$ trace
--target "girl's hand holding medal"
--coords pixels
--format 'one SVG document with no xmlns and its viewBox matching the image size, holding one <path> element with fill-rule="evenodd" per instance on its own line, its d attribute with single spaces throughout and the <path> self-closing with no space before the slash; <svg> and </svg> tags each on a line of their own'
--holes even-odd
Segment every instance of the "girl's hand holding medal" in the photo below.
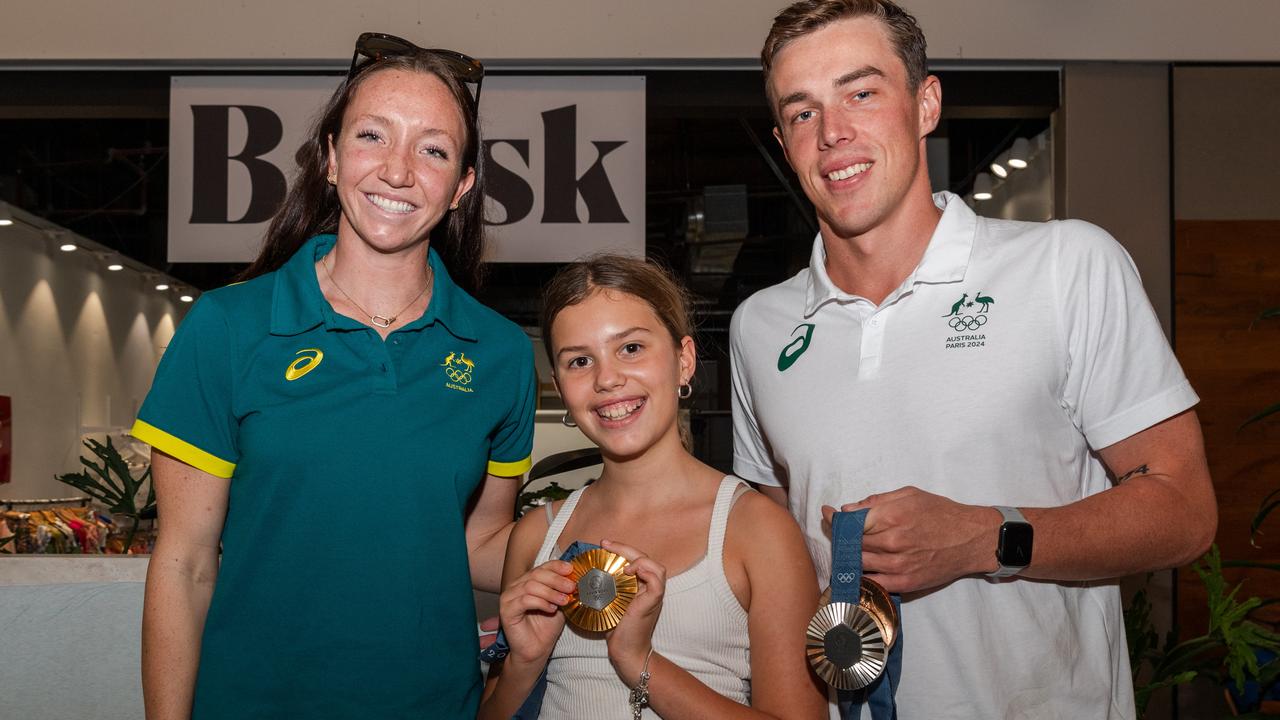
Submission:
<svg viewBox="0 0 1280 720">
<path fill-rule="evenodd" d="M 560 560 L 551 560 L 533 568 L 515 580 L 500 596 L 500 612 L 501 624 L 511 648 L 511 657 L 522 663 L 546 663 L 565 625 L 565 617 L 559 608 L 569 600 L 569 594 L 577 588 L 567 576 L 571 569 L 570 563 Z"/>
<path fill-rule="evenodd" d="M 636 687 L 647 658 L 652 650 L 652 636 L 662 609 L 667 572 L 665 567 L 631 546 L 604 539 L 602 547 L 625 558 L 630 562 L 625 572 L 636 577 L 640 585 L 640 589 L 628 607 L 624 616 L 617 626 L 606 634 L 609 659 L 624 684 L 628 687 Z"/>
</svg>

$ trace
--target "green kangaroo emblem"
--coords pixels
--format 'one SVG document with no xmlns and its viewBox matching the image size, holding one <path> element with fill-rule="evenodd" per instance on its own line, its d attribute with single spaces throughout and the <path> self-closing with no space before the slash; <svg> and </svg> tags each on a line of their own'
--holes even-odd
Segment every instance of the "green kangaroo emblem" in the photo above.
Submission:
<svg viewBox="0 0 1280 720">
<path fill-rule="evenodd" d="M 967 299 L 968 298 L 967 293 L 962 294 L 962 298 L 954 303 L 949 314 L 942 316 L 943 317 L 951 317 L 957 315 L 962 307 L 964 307 Z"/>
<path fill-rule="evenodd" d="M 793 336 L 801 327 L 805 330 L 804 334 L 796 338 L 783 348 L 778 358 L 777 366 L 779 371 L 785 371 L 794 364 L 799 357 L 806 351 L 810 343 L 815 325 L 807 323 L 799 325 L 792 331 Z"/>
</svg>

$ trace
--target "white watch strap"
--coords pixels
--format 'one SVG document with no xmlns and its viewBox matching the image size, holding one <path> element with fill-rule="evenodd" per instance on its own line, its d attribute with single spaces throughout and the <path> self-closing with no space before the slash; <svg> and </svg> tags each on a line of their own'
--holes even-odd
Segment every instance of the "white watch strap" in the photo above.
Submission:
<svg viewBox="0 0 1280 720">
<path fill-rule="evenodd" d="M 1014 522 L 1029 523 L 1017 507 L 1000 506 L 993 507 L 1002 514 L 1003 522 Z"/>
</svg>

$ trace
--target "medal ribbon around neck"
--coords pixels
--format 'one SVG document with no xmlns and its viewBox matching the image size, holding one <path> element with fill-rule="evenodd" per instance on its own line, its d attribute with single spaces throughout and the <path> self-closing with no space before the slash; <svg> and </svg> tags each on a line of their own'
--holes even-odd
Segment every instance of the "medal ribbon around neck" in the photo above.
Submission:
<svg viewBox="0 0 1280 720">
<path fill-rule="evenodd" d="M 896 720 L 895 695 L 901 666 L 900 601 L 862 573 L 862 541 L 867 509 L 836 513 L 832 520 L 832 568 L 830 588 L 810 623 L 807 634 L 807 655 L 817 674 L 837 691 L 842 718 L 858 718 L 863 704 L 869 704 L 873 720 Z"/>
</svg>

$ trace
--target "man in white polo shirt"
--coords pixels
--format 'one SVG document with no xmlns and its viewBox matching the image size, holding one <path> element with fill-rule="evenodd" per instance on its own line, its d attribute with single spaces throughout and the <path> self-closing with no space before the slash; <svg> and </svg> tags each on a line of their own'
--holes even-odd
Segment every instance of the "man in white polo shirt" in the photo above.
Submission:
<svg viewBox="0 0 1280 720">
<path fill-rule="evenodd" d="M 776 135 L 819 217 L 810 265 L 790 280 L 752 296 L 736 312 L 731 335 L 734 389 L 735 471 L 790 507 L 805 532 L 821 578 L 830 576 L 830 535 L 823 519 L 834 509 L 868 508 L 863 567 L 891 592 L 902 593 L 903 665 L 897 699 L 900 718 L 1134 718 L 1117 576 L 1186 564 L 1207 549 L 1216 529 L 1216 508 L 1192 391 L 1167 344 L 1128 255 L 1105 231 L 1083 222 L 1023 223 L 978 218 L 955 194 L 931 195 L 923 144 L 940 116 L 941 89 L 925 68 L 925 41 L 912 16 L 886 0 L 803 0 L 779 14 L 762 53 L 768 99 L 777 121 Z"/>
</svg>

